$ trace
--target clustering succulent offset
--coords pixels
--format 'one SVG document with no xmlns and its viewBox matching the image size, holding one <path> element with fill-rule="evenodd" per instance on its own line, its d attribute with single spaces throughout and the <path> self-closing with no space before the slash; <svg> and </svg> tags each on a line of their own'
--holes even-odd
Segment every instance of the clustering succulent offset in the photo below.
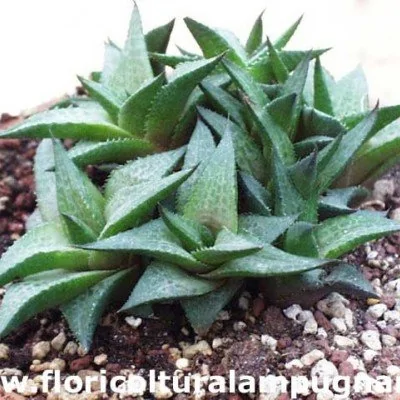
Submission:
<svg viewBox="0 0 400 400">
<path fill-rule="evenodd" d="M 137 315 L 149 315 L 153 303 L 179 301 L 194 329 L 202 334 L 208 329 L 220 311 L 238 291 L 247 277 L 265 280 L 277 298 L 304 289 L 319 289 L 328 286 L 362 296 L 374 296 L 372 289 L 357 268 L 339 261 L 339 257 L 362 243 L 400 230 L 400 225 L 380 213 L 352 209 L 352 200 L 366 195 L 365 189 L 355 186 L 379 173 L 381 164 L 391 165 L 399 155 L 398 106 L 369 110 L 365 78 L 359 69 L 337 83 L 322 66 L 319 57 L 327 50 L 289 51 L 284 49 L 299 24 L 300 19 L 273 43 L 264 37 L 261 15 L 256 21 L 245 47 L 230 32 L 211 29 L 189 18 L 184 20 L 202 50 L 202 56 L 182 50 L 179 56 L 165 54 L 174 22 L 143 35 L 139 12 L 135 6 L 127 41 L 122 49 L 110 42 L 106 44 L 106 61 L 102 72 L 93 74 L 93 80 L 80 79 L 90 97 L 72 101 L 30 118 L 18 126 L 1 133 L 0 137 L 24 137 L 43 138 L 35 158 L 35 176 L 38 209 L 29 221 L 28 232 L 9 249 L 0 261 L 0 285 L 9 284 L 0 311 L 0 335 L 5 336 L 30 317 L 47 308 L 59 306 L 82 345 L 89 348 L 99 318 L 111 302 L 125 302 L 121 311 Z M 101 163 L 111 171 L 103 191 L 95 186 L 84 172 L 84 166 Z M 58 139 L 73 139 L 77 143 L 67 152 Z M 173 67 L 174 71 L 167 77 L 165 66 Z"/>
</svg>

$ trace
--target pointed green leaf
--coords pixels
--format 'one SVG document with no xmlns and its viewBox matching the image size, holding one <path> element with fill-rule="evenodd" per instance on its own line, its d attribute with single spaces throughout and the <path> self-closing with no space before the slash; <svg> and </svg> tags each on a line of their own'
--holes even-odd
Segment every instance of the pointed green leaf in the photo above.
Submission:
<svg viewBox="0 0 400 400">
<path fill-rule="evenodd" d="M 316 226 L 314 230 L 314 235 L 317 241 L 320 256 L 325 257 L 334 258 L 338 257 L 364 243 L 395 232 L 400 231 L 400 223 L 383 217 L 379 213 L 376 217 L 371 213 L 358 212 L 358 213 L 351 214 L 328 219 Z"/>
<path fill-rule="evenodd" d="M 175 68 L 180 64 L 184 63 L 204 59 L 200 56 L 190 55 L 173 55 L 154 52 L 150 53 L 149 54 L 150 58 L 152 62 L 155 62 L 162 65 L 167 66 L 174 68 Z"/>
<path fill-rule="evenodd" d="M 268 244 L 264 244 L 263 249 L 252 255 L 234 260 L 226 263 L 220 267 L 208 273 L 204 276 L 210 279 L 215 279 L 245 277 L 268 277 L 297 274 L 303 272 L 317 268 L 323 265 L 327 264 L 327 260 L 318 259 L 307 257 L 302 257 L 290 254 L 276 248 Z"/>
<path fill-rule="evenodd" d="M 96 108 L 67 108 L 65 109 L 56 109 L 36 114 L 20 124 L 10 129 L 0 133 L 0 138 L 21 138 L 25 137 L 30 138 L 49 138 L 54 137 L 64 139 L 77 139 L 98 140 L 103 141 L 108 139 L 125 138 L 132 138 L 132 135 L 113 124 L 105 111 Z"/>
<path fill-rule="evenodd" d="M 302 213 L 304 211 L 305 203 L 299 192 L 296 188 L 289 174 L 288 170 L 283 163 L 279 156 L 275 151 L 273 162 L 273 178 L 275 198 L 274 205 L 274 213 L 279 216 L 293 215 Z"/>
<path fill-rule="evenodd" d="M 289 172 L 291 180 L 299 193 L 306 199 L 310 199 L 312 197 L 313 193 L 317 194 L 316 186 L 317 170 L 317 152 L 315 151 L 307 157 L 300 160 L 292 166 L 290 167 Z"/>
<path fill-rule="evenodd" d="M 194 183 L 195 183 L 206 165 L 205 161 L 212 155 L 216 147 L 213 137 L 210 131 L 202 121 L 198 120 L 187 147 L 183 165 L 184 170 L 194 168 L 199 165 L 193 173 L 178 189 L 177 204 L 177 209 L 181 212 L 183 212 L 184 207 L 188 200 L 192 191 Z"/>
<path fill-rule="evenodd" d="M 295 21 L 293 25 L 292 25 L 278 38 L 274 44 L 274 47 L 278 50 L 280 50 L 285 47 L 290 40 L 293 36 L 301 22 L 303 17 L 303 14 L 299 19 Z"/>
<path fill-rule="evenodd" d="M 351 203 L 362 200 L 368 195 L 368 190 L 362 187 L 348 187 L 348 188 L 328 190 L 326 194 L 320 198 L 319 203 L 319 209 L 320 217 L 324 218 L 328 218 L 344 214 L 349 214 L 355 212 L 356 210 L 350 207 Z"/>
<path fill-rule="evenodd" d="M 314 230 L 315 225 L 308 222 L 299 221 L 289 227 L 285 235 L 285 240 L 283 246 L 284 250 L 292 254 L 309 257 L 319 257 L 319 252 L 318 245 L 316 239 L 314 235 Z"/>
<path fill-rule="evenodd" d="M 320 191 L 321 192 L 325 191 L 332 183 L 336 179 L 337 179 L 351 161 L 356 153 L 362 145 L 368 138 L 373 127 L 376 121 L 377 112 L 374 110 L 361 122 L 354 128 L 345 134 L 340 142 L 336 151 L 333 157 L 331 157 L 328 163 L 318 175 Z M 322 158 L 330 151 L 330 146 L 334 146 L 334 142 L 326 147 L 320 152 L 319 157 Z"/>
<path fill-rule="evenodd" d="M 184 207 L 184 215 L 188 218 L 195 220 L 207 226 L 214 231 L 219 231 L 222 227 L 226 227 L 233 232 L 237 232 L 237 204 L 238 198 L 235 159 L 234 150 L 231 135 L 225 134 L 217 148 L 209 159 L 205 161 L 206 165 L 202 171 L 197 181 L 193 186 L 193 190 L 187 202 Z"/>
<path fill-rule="evenodd" d="M 235 150 L 235 155 L 236 161 L 240 169 L 256 177 L 260 182 L 267 182 L 267 163 L 260 148 L 251 136 L 238 125 L 226 118 L 214 112 L 201 107 L 199 107 L 198 111 L 201 117 L 210 128 L 218 137 L 222 138 L 226 132 L 230 133 L 232 137 Z"/>
<path fill-rule="evenodd" d="M 30 277 L 19 283 L 15 283 L 8 288 L 0 309 L 0 336 L 4 337 L 24 322 L 38 313 L 66 302 L 72 299 L 93 285 L 110 275 L 110 271 L 98 271 L 74 273 L 68 273 L 61 270 L 57 271 L 46 272 Z"/>
<path fill-rule="evenodd" d="M 335 115 L 341 118 L 349 115 L 363 113 L 367 111 L 369 107 L 368 94 L 368 87 L 365 75 L 363 69 L 359 66 L 353 71 L 338 81 L 334 89 L 332 97 L 332 102 Z"/>
<path fill-rule="evenodd" d="M 331 94 L 330 94 L 324 71 L 321 65 L 320 59 L 318 56 L 315 63 L 314 74 L 314 100 L 313 104 L 316 109 L 321 111 L 329 115 L 334 115 L 334 113 L 331 98 Z"/>
<path fill-rule="evenodd" d="M 59 212 L 63 215 L 72 216 L 74 221 L 81 221 L 83 225 L 87 226 L 94 234 L 99 234 L 105 225 L 104 212 L 105 202 L 103 197 L 95 185 L 90 180 L 70 159 L 60 143 L 54 142 L 53 146 L 54 148 L 55 168 L 57 195 L 57 200 Z M 72 244 L 75 242 L 75 235 L 68 229 Z M 67 228 L 71 226 L 68 222 L 70 219 L 66 221 Z"/>
<path fill-rule="evenodd" d="M 111 87 L 110 82 L 113 77 L 113 75 L 120 62 L 121 58 L 121 50 L 116 44 L 109 40 L 109 41 L 105 43 L 105 47 L 104 60 L 103 68 L 101 74 L 100 83 L 101 83 L 108 87 Z"/>
<path fill-rule="evenodd" d="M 207 60 L 193 61 L 181 65 L 177 68 L 167 84 L 162 88 L 156 96 L 146 120 L 146 138 L 161 145 L 167 145 L 175 127 L 185 107 L 187 101 L 190 95 L 198 84 L 214 69 L 222 57 L 220 56 Z"/>
<path fill-rule="evenodd" d="M 231 119 L 239 125 L 242 129 L 246 128 L 243 116 L 242 114 L 244 110 L 242 103 L 235 98 L 226 91 L 221 88 L 211 84 L 207 83 L 201 84 L 201 88 L 212 105 L 215 110 L 219 113 L 223 114 L 227 117 Z"/>
<path fill-rule="evenodd" d="M 29 231 L 41 225 L 45 222 L 42 218 L 41 214 L 38 208 L 36 208 L 28 218 L 26 222 L 26 231 Z"/>
<path fill-rule="evenodd" d="M 86 251 L 71 247 L 68 239 L 64 233 L 59 222 L 49 222 L 32 229 L 10 247 L 0 260 L 0 284 L 3 285 L 14 279 L 23 277 L 40 272 L 58 268 L 79 270 L 87 268 L 90 253 Z"/>
<path fill-rule="evenodd" d="M 167 49 L 172 31 L 174 27 L 175 21 L 174 19 L 168 23 L 162 26 L 156 28 L 147 33 L 145 36 L 146 45 L 148 52 L 152 52 L 165 53 Z M 156 62 L 151 60 L 151 63 L 154 73 L 158 74 L 164 71 L 164 67 Z"/>
<path fill-rule="evenodd" d="M 256 20 L 254 24 L 247 40 L 245 48 L 248 54 L 250 55 L 254 52 L 260 47 L 262 43 L 263 33 L 263 23 L 262 19 L 264 12 L 265 11 L 263 11 Z"/>
<path fill-rule="evenodd" d="M 191 174 L 193 170 L 188 170 L 175 173 L 167 177 L 121 189 L 117 194 L 113 196 L 107 204 L 105 212 L 107 222 L 101 234 L 101 238 L 105 238 L 136 226 L 142 222 L 144 218 L 148 216 L 157 204 L 159 202 L 167 197 L 177 189 Z"/>
<path fill-rule="evenodd" d="M 134 93 L 142 86 L 144 82 L 153 77 L 152 70 L 148 56 L 145 39 L 142 28 L 142 24 L 139 12 L 137 6 L 135 5 L 132 13 L 128 35 L 124 47 L 121 52 L 120 59 L 118 64 L 109 80 L 109 86 L 117 93 L 124 97 L 127 93 Z"/>
<path fill-rule="evenodd" d="M 239 290 L 243 283 L 241 280 L 230 280 L 219 288 L 211 292 L 204 295 L 185 299 L 180 302 L 189 321 L 195 332 L 201 335 L 205 335 L 215 320 L 216 320 L 219 313 L 230 301 Z"/>
<path fill-rule="evenodd" d="M 222 229 L 217 236 L 214 246 L 197 250 L 191 253 L 195 258 L 201 262 L 212 265 L 216 265 L 238 258 L 244 257 L 257 252 L 262 249 L 262 246 L 249 240 L 249 239 L 239 235 L 234 234 L 226 229 Z"/>
<path fill-rule="evenodd" d="M 395 121 L 380 131 L 369 139 L 358 152 L 355 158 L 347 168 L 344 175 L 334 184 L 338 186 L 360 184 L 369 179 L 380 176 L 394 166 L 399 157 L 400 133 L 400 121 Z"/>
<path fill-rule="evenodd" d="M 144 182 L 161 178 L 170 173 L 182 158 L 185 152 L 185 148 L 182 148 L 148 156 L 146 157 L 137 159 L 113 171 L 110 175 L 105 188 L 105 196 L 107 200 L 123 188 L 127 188 Z"/>
<path fill-rule="evenodd" d="M 336 137 L 341 134 L 346 132 L 345 126 L 336 118 L 315 109 L 305 106 L 302 111 L 302 113 L 299 125 L 299 135 L 305 138 L 317 135 L 321 135 L 333 137 Z"/>
<path fill-rule="evenodd" d="M 239 175 L 240 189 L 241 187 L 240 193 L 243 204 L 244 202 L 245 212 L 252 213 L 267 216 L 271 215 L 271 209 L 270 207 L 272 202 L 271 195 L 254 177 L 243 172 L 240 172 Z"/>
<path fill-rule="evenodd" d="M 186 17 L 184 21 L 203 53 L 204 57 L 209 58 L 214 57 L 222 53 L 227 52 L 226 57 L 232 61 L 243 66 L 247 58 L 246 51 L 241 45 L 239 41 L 232 33 L 217 29 L 212 29 L 190 18 Z"/>
<path fill-rule="evenodd" d="M 296 108 L 297 102 L 297 95 L 293 93 L 291 94 L 277 97 L 269 103 L 266 107 L 269 114 L 278 125 L 286 132 L 290 132 L 292 122 L 295 117 Z"/>
<path fill-rule="evenodd" d="M 113 251 L 118 252 L 123 251 L 155 258 L 159 260 L 172 263 L 178 265 L 191 271 L 205 271 L 209 268 L 199 262 L 189 253 L 183 249 L 181 243 L 168 229 L 161 219 L 157 219 L 149 222 L 141 226 L 94 243 L 83 245 L 83 248 L 92 250 Z"/>
<path fill-rule="evenodd" d="M 160 206 L 160 214 L 165 224 L 168 228 L 182 243 L 185 249 L 190 251 L 206 246 L 211 246 L 214 241 L 214 238 L 212 234 L 205 226 L 200 224 L 195 221 L 187 219 L 179 215 L 175 214 Z"/>
<path fill-rule="evenodd" d="M 262 106 L 266 105 L 269 101 L 269 99 L 262 89 L 261 87 L 245 69 L 239 67 L 233 63 L 228 61 L 229 60 L 224 60 L 223 63 L 224 68 L 225 68 L 235 84 L 239 89 L 243 91 L 249 101 Z"/>
<path fill-rule="evenodd" d="M 269 56 L 272 70 L 274 74 L 275 78 L 278 83 L 285 83 L 289 76 L 289 72 L 280 57 L 280 56 L 275 48 L 270 41 L 268 37 L 267 40 L 267 44 L 269 52 Z"/>
<path fill-rule="evenodd" d="M 68 153 L 69 158 L 78 166 L 82 168 L 88 165 L 92 165 L 108 163 L 123 163 L 127 161 L 153 153 L 154 151 L 153 145 L 143 139 L 134 138 L 130 139 L 120 139 L 110 140 L 103 142 L 95 142 L 81 141 L 76 144 Z"/>
<path fill-rule="evenodd" d="M 241 215 L 239 218 L 239 233 L 243 235 L 251 235 L 252 238 L 259 240 L 261 244 L 272 243 L 280 236 L 294 223 L 298 216 L 288 216 L 284 217 L 251 215 Z"/>
<path fill-rule="evenodd" d="M 147 82 L 129 97 L 122 105 L 118 117 L 118 124 L 121 128 L 138 136 L 145 136 L 145 121 L 155 97 L 162 87 L 165 82 L 165 75 L 159 75 L 159 76 Z"/>
<path fill-rule="evenodd" d="M 63 305 L 61 309 L 68 323 L 69 327 L 83 348 L 88 352 L 92 344 L 93 337 L 98 323 L 106 308 L 113 299 L 121 290 L 126 285 L 126 281 L 134 283 L 133 271 L 130 269 L 120 271 L 106 278 L 99 283 L 91 287 L 83 293 L 71 301 Z"/>
<path fill-rule="evenodd" d="M 128 312 L 135 307 L 144 304 L 167 301 L 198 296 L 208 293 L 216 289 L 221 283 L 196 277 L 187 273 L 178 267 L 171 264 L 156 262 L 152 262 L 147 268 L 132 292 L 128 300 L 120 311 Z"/>
<path fill-rule="evenodd" d="M 82 77 L 78 77 L 82 85 L 88 93 L 90 97 L 97 101 L 104 109 L 110 116 L 113 122 L 116 123 L 118 119 L 118 115 L 120 108 L 122 104 L 122 100 L 109 88 L 99 83 L 92 81 L 86 79 Z"/>
<path fill-rule="evenodd" d="M 53 221 L 59 217 L 56 189 L 55 174 L 54 172 L 49 170 L 54 166 L 54 158 L 53 145 L 51 139 L 42 140 L 37 149 L 34 161 L 34 174 L 35 180 L 36 200 L 41 216 L 44 221 Z"/>
<path fill-rule="evenodd" d="M 328 136 L 322 136 L 316 135 L 318 136 L 312 136 L 308 138 L 294 144 L 295 151 L 297 156 L 302 157 L 308 156 L 312 151 L 316 150 L 320 150 L 329 144 L 331 144 L 334 139 Z"/>
</svg>

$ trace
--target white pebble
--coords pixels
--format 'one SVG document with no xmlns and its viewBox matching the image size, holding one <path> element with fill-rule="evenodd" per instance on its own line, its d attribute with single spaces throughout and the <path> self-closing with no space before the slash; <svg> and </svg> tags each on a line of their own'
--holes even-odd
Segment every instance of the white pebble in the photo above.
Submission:
<svg viewBox="0 0 400 400">
<path fill-rule="evenodd" d="M 190 365 L 190 361 L 186 358 L 179 358 L 175 363 L 176 367 L 181 370 L 188 368 Z"/>
<path fill-rule="evenodd" d="M 354 370 L 359 371 L 365 371 L 365 367 L 363 361 L 359 358 L 355 356 L 352 355 L 348 357 L 346 361 L 350 363 L 354 369 Z"/>
<path fill-rule="evenodd" d="M 297 321 L 301 323 L 305 323 L 309 320 L 312 319 L 314 319 L 314 317 L 313 313 L 309 310 L 304 310 L 300 312 L 297 317 Z"/>
<path fill-rule="evenodd" d="M 241 296 L 238 301 L 238 305 L 241 310 L 247 311 L 249 308 L 249 299 L 247 297 L 243 296 Z"/>
<path fill-rule="evenodd" d="M 380 303 L 370 306 L 366 312 L 366 314 L 376 319 L 377 319 L 381 318 L 388 309 L 387 305 L 383 303 Z"/>
<path fill-rule="evenodd" d="M 50 344 L 50 342 L 46 341 L 42 341 L 35 344 L 32 349 L 32 358 L 41 360 L 45 358 L 47 356 L 51 349 Z"/>
<path fill-rule="evenodd" d="M 212 354 L 212 350 L 206 340 L 202 340 L 195 344 L 191 345 L 184 348 L 183 350 L 183 354 L 184 358 L 188 358 L 189 359 L 193 358 L 196 354 L 200 353 L 206 356 L 208 356 Z"/>
<path fill-rule="evenodd" d="M 390 335 L 385 334 L 383 335 L 382 336 L 382 344 L 387 347 L 391 347 L 395 346 L 397 341 L 396 338 Z"/>
<path fill-rule="evenodd" d="M 233 330 L 237 332 L 239 332 L 245 330 L 247 326 L 245 322 L 241 321 L 238 321 L 234 322 L 233 326 Z"/>
<path fill-rule="evenodd" d="M 277 344 L 277 340 L 271 336 L 267 335 L 262 335 L 261 338 L 261 343 L 266 346 L 270 349 L 274 351 L 276 350 Z"/>
<path fill-rule="evenodd" d="M 155 399 L 168 399 L 172 397 L 173 397 L 173 392 L 165 385 L 160 382 L 156 382 L 155 385 L 155 390 L 154 395 Z"/>
<path fill-rule="evenodd" d="M 396 324 L 400 323 L 400 312 L 396 310 L 389 310 L 384 313 L 384 320 L 389 323 L 393 323 Z"/>
<path fill-rule="evenodd" d="M 223 340 L 220 338 L 215 338 L 214 340 L 213 338 L 212 347 L 213 349 L 217 349 L 219 347 L 223 345 Z"/>
<path fill-rule="evenodd" d="M 369 362 L 368 363 L 373 361 L 375 357 L 376 357 L 380 354 L 377 351 L 369 349 L 368 349 L 363 352 L 363 358 L 365 362 Z"/>
<path fill-rule="evenodd" d="M 295 359 L 288 362 L 285 365 L 285 369 L 289 370 L 295 368 L 302 369 L 304 366 L 300 359 Z"/>
<path fill-rule="evenodd" d="M 315 349 L 310 352 L 304 355 L 300 358 L 300 361 L 306 366 L 310 366 L 314 364 L 316 362 L 325 358 L 325 354 L 322 351 Z"/>
<path fill-rule="evenodd" d="M 382 349 L 382 344 L 381 344 L 379 332 L 372 330 L 365 330 L 361 335 L 361 340 L 366 346 L 372 350 L 378 351 Z"/>
<path fill-rule="evenodd" d="M 142 323 L 143 322 L 141 318 L 136 318 L 133 316 L 129 316 L 125 318 L 125 322 L 133 328 L 136 329 L 138 329 Z"/>
<path fill-rule="evenodd" d="M 394 377 L 400 376 L 400 368 L 399 366 L 391 365 L 387 367 L 386 371 L 389 376 Z"/>
<path fill-rule="evenodd" d="M 284 315 L 289 319 L 291 319 L 297 321 L 297 319 L 298 315 L 302 312 L 302 308 L 300 305 L 296 304 L 293 305 L 283 310 Z"/>
<path fill-rule="evenodd" d="M 328 335 L 326 331 L 323 327 L 319 327 L 317 331 L 317 337 L 320 338 L 324 339 L 328 337 Z"/>
<path fill-rule="evenodd" d="M 333 317 L 330 321 L 334 328 L 334 329 L 340 333 L 346 333 L 347 331 L 347 326 L 344 319 L 342 318 Z"/>
<path fill-rule="evenodd" d="M 306 321 L 305 326 L 304 324 L 303 334 L 316 334 L 318 330 L 318 325 L 314 317 Z"/>
<path fill-rule="evenodd" d="M 344 336 L 340 335 L 335 335 L 334 338 L 334 343 L 337 347 L 342 349 L 353 348 L 357 345 L 357 339 Z"/>
<path fill-rule="evenodd" d="M 335 365 L 331 362 L 326 360 L 327 359 L 323 359 L 319 361 L 318 361 L 316 365 L 312 368 L 311 372 L 311 376 L 317 378 L 318 383 L 321 383 L 325 381 L 325 380 L 330 383 L 334 380 L 333 379 L 339 375 L 338 371 Z"/>
<path fill-rule="evenodd" d="M 317 393 L 316 400 L 333 400 L 335 397 L 333 392 L 332 391 L 328 389 L 329 390 L 324 390 L 320 392 Z"/>
<path fill-rule="evenodd" d="M 348 329 L 353 329 L 354 327 L 354 319 L 352 310 L 351 310 L 348 308 L 346 308 L 344 318 L 345 323 Z"/>
</svg>

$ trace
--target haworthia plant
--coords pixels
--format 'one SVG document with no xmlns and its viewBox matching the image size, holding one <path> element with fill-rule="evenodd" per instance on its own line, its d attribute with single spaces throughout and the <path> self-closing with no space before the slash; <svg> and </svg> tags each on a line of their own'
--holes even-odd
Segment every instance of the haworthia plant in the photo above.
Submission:
<svg viewBox="0 0 400 400">
<path fill-rule="evenodd" d="M 201 56 L 181 49 L 181 55 L 165 55 L 173 26 L 171 22 L 144 34 L 138 9 L 135 5 L 127 39 L 123 48 L 109 41 L 106 45 L 104 69 L 91 79 L 79 78 L 88 96 L 69 100 L 2 133 L 0 137 L 42 138 L 35 160 L 35 178 L 38 209 L 29 220 L 28 233 L 11 246 L 0 260 L 0 285 L 10 284 L 0 310 L 0 336 L 6 335 L 35 314 L 49 307 L 60 307 L 77 339 L 89 350 L 101 314 L 110 304 L 122 306 L 121 312 L 139 315 L 156 303 L 176 301 L 181 305 L 191 326 L 200 334 L 206 333 L 219 313 L 251 278 L 268 289 L 267 298 L 280 302 L 303 293 L 312 299 L 333 289 L 364 297 L 374 295 L 372 287 L 356 267 L 341 262 L 338 258 L 363 243 L 400 230 L 400 225 L 379 213 L 359 211 L 354 207 L 368 192 L 360 185 L 400 158 L 398 130 L 400 106 L 369 109 L 366 81 L 360 68 L 337 82 L 323 66 L 320 58 L 327 49 L 309 51 L 284 49 L 300 23 L 301 17 L 277 39 L 265 38 L 262 14 L 257 19 L 244 46 L 231 32 L 212 28 L 187 17 L 184 21 L 201 49 Z M 98 188 L 83 170 L 87 165 L 99 165 L 108 175 L 105 185 Z M 59 139 L 73 139 L 74 146 L 66 152 Z M 165 66 L 174 68 L 170 74 Z"/>
</svg>

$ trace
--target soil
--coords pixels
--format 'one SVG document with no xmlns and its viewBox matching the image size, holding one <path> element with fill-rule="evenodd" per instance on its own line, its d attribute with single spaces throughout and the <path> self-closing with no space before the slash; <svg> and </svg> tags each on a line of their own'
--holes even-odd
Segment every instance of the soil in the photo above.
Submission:
<svg viewBox="0 0 400 400">
<path fill-rule="evenodd" d="M 109 377 L 133 370 L 145 376 L 152 369 L 172 375 L 177 368 L 177 361 L 185 357 L 189 359 L 184 371 L 204 375 L 228 375 L 233 368 L 238 375 L 262 376 L 268 374 L 289 376 L 300 373 L 308 375 L 314 364 L 291 368 L 287 364 L 316 349 L 321 350 L 325 359 L 333 363 L 340 372 L 353 376 L 365 368 L 368 373 L 378 375 L 386 372 L 388 365 L 400 366 L 400 321 L 387 319 L 381 324 L 367 312 L 368 306 L 365 302 L 351 300 L 345 305 L 351 312 L 351 319 L 345 331 L 341 333 L 331 316 L 321 311 L 317 304 L 310 310 L 320 329 L 317 334 L 304 334 L 304 323 L 288 318 L 280 308 L 266 304 L 262 296 L 256 293 L 242 292 L 223 312 L 206 337 L 198 338 L 190 328 L 182 312 L 177 306 L 160 306 L 155 317 L 144 319 L 138 327 L 134 328 L 112 310 L 104 316 L 94 338 L 92 350 L 87 355 L 82 349 L 70 344 L 65 349 L 65 343 L 75 341 L 59 311 L 48 311 L 24 324 L 17 332 L 7 337 L 2 343 L 8 347 L 7 356 L 0 355 L 0 375 L 10 373 L 7 369 L 14 368 L 34 379 L 43 363 L 61 359 L 66 363 L 60 367 L 64 376 L 80 372 L 106 370 Z M 0 143 L 0 256 L 10 244 L 24 233 L 26 220 L 35 207 L 32 168 L 37 141 L 2 139 Z M 395 311 L 397 306 L 395 289 L 388 284 L 400 277 L 400 235 L 393 236 L 361 247 L 346 258 L 362 267 L 364 273 L 382 293 L 381 303 L 387 305 L 387 309 Z M 394 345 L 385 345 L 372 360 L 366 359 L 365 352 L 368 348 L 359 338 L 365 330 L 378 331 L 381 335 L 392 336 Z M 385 198 L 368 204 L 376 208 L 394 209 L 400 206 L 400 168 L 395 168 L 385 179 L 395 183 L 395 190 Z M 67 339 L 60 349 L 51 348 L 42 360 L 35 362 L 31 350 L 38 342 L 51 342 L 61 332 L 65 333 Z M 206 348 L 189 356 L 185 348 L 204 339 L 207 343 Z M 355 339 L 354 346 L 342 347 L 336 344 L 338 335 Z M 3 115 L 0 126 L 1 130 L 21 119 Z M 234 400 L 247 399 L 245 395 L 221 394 L 214 398 Z M 314 393 L 297 397 L 312 400 L 334 397 L 317 397 Z M 284 400 L 289 398 L 285 393 L 274 397 L 258 397 L 264 399 Z M 68 395 L 56 396 L 52 395 L 51 400 L 79 398 Z M 0 391 L 0 399 L 20 399 L 19 395 L 2 395 Z M 27 392 L 25 397 L 37 399 L 47 398 L 42 394 L 31 395 Z M 370 394 L 352 396 L 353 399 L 372 398 Z M 267 336 L 277 341 L 271 345 L 265 343 Z M 97 394 L 80 398 L 109 398 Z M 393 400 L 400 398 L 388 394 L 384 399 Z M 208 395 L 200 394 L 192 399 L 208 398 Z M 175 399 L 187 399 L 187 395 L 175 395 Z M 100 364 L 98 355 L 106 359 Z M 90 173 L 96 176 L 96 170 L 92 169 Z M 362 362 L 358 367 L 355 360 Z"/>
</svg>

